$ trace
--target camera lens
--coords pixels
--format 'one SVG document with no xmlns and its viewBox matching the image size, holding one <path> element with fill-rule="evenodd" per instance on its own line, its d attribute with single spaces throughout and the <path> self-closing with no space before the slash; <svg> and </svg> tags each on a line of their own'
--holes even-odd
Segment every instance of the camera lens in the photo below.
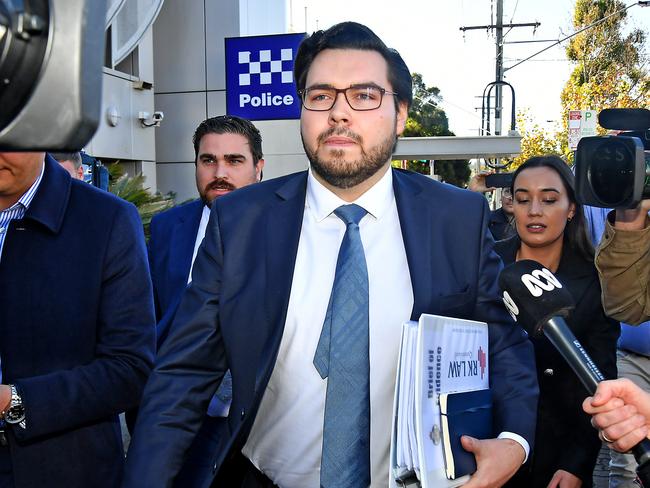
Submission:
<svg viewBox="0 0 650 488">
<path fill-rule="evenodd" d="M 49 2 L 45 0 L 34 0 L 23 2 L 0 1 L 0 108 L 0 131 L 4 128 L 16 115 L 21 110 L 37 82 L 48 44 Z"/>
<path fill-rule="evenodd" d="M 595 196 L 610 207 L 616 207 L 622 202 L 632 197 L 634 185 L 634 165 L 635 157 L 628 146 L 615 138 L 606 138 L 591 155 L 592 160 L 587 175 Z"/>
</svg>

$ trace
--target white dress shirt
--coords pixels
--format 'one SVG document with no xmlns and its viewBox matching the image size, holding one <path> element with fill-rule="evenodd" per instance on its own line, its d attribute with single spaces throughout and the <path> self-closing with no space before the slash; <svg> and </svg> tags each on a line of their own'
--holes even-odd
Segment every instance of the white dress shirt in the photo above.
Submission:
<svg viewBox="0 0 650 488">
<path fill-rule="evenodd" d="M 22 219 L 26 213 L 41 183 L 44 172 L 44 163 L 39 174 L 39 175 L 34 182 L 26 192 L 10 207 L 0 211 L 0 258 L 1 256 L 4 243 L 11 221 L 14 220 Z"/>
<path fill-rule="evenodd" d="M 210 213 L 210 208 L 206 205 L 203 206 L 202 214 L 197 233 L 195 241 L 192 259 L 188 277 L 187 281 L 188 285 L 192 280 L 192 275 L 193 265 L 196 258 L 199 247 L 205 235 L 206 230 L 209 219 Z"/>
<path fill-rule="evenodd" d="M 308 179 L 305 207 L 286 321 L 277 359 L 248 440 L 242 451 L 257 468 L 282 488 L 307 488 L 319 486 L 324 412 L 327 381 L 320 377 L 312 362 L 322 328 L 333 284 L 338 252 L 346 229 L 345 225 L 332 211 L 346 203 L 317 181 L 310 172 Z M 360 232 L 368 268 L 369 290 L 369 312 L 370 406 L 371 414 L 370 437 L 371 479 L 373 488 L 388 486 L 391 421 L 398 353 L 402 323 L 410 319 L 413 305 L 413 292 L 392 184 L 392 171 L 388 170 L 382 179 L 355 202 L 369 212 L 360 222 Z"/>
</svg>

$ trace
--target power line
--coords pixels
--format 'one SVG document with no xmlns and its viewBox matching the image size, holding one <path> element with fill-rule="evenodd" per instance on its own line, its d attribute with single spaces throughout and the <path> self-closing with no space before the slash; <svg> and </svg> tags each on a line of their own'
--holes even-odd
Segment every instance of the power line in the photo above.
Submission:
<svg viewBox="0 0 650 488">
<path fill-rule="evenodd" d="M 539 22 L 533 22 L 529 23 L 513 23 L 494 25 L 496 24 L 472 26 L 462 27 L 458 29 L 464 32 L 470 30 L 491 30 L 497 28 L 503 28 L 508 27 L 512 28 L 517 27 L 538 27 L 542 24 Z"/>
<path fill-rule="evenodd" d="M 424 104 L 428 104 L 439 108 L 439 105 L 450 105 L 478 119 L 481 119 L 477 114 L 466 109 L 461 106 L 449 101 L 446 98 L 440 97 L 437 99 L 437 103 L 430 100 L 423 99 L 414 95 L 414 99 L 418 100 Z"/>
<path fill-rule="evenodd" d="M 490 92 L 494 87 L 496 91 L 494 118 L 495 120 L 495 134 L 500 136 L 502 124 L 502 86 L 509 86 L 512 92 L 513 102 L 512 128 L 514 131 L 514 88 L 509 84 L 504 81 L 504 69 L 503 65 L 504 47 L 504 28 L 510 28 L 505 34 L 506 36 L 514 27 L 532 27 L 536 30 L 541 24 L 540 22 L 518 23 L 512 23 L 504 24 L 503 19 L 503 0 L 496 0 L 496 23 L 494 17 L 494 0 L 491 3 L 491 24 L 487 25 L 465 26 L 458 28 L 464 33 L 469 30 L 475 30 L 484 29 L 490 31 L 494 30 L 495 34 L 496 54 L 495 59 L 496 63 L 495 76 L 496 81 L 488 85 Z M 490 112 L 488 109 L 486 122 L 489 132 L 489 124 Z"/>
<path fill-rule="evenodd" d="M 533 40 L 514 41 L 506 42 L 502 43 L 505 44 L 518 44 L 529 43 L 548 42 L 556 42 L 559 40 L 555 39 L 540 39 L 542 40 L 533 39 Z"/>
<path fill-rule="evenodd" d="M 518 8 L 519 0 L 517 0 L 514 8 L 512 13 L 510 17 L 510 22 L 512 22 L 517 9 Z M 511 32 L 513 28 L 512 27 L 504 34 L 503 35 L 502 39 L 506 39 L 504 38 Z"/>
<path fill-rule="evenodd" d="M 503 69 L 504 72 L 512 69 L 555 46 L 560 44 L 586 30 L 596 26 L 613 16 L 621 13 L 637 5 L 644 6 L 648 6 L 648 0 L 640 0 L 608 15 L 601 19 L 585 27 L 562 39 L 558 40 L 552 44 L 509 67 Z"/>
<path fill-rule="evenodd" d="M 512 19 L 513 20 L 518 7 L 519 1 L 520 0 L 517 0 L 514 8 L 510 18 L 512 23 Z"/>
<path fill-rule="evenodd" d="M 548 59 L 543 59 L 531 60 L 534 62 L 572 62 L 572 61 L 566 58 L 559 58 L 555 59 L 547 58 Z M 504 60 L 511 61 L 519 61 L 523 59 L 519 58 L 504 58 Z"/>
</svg>

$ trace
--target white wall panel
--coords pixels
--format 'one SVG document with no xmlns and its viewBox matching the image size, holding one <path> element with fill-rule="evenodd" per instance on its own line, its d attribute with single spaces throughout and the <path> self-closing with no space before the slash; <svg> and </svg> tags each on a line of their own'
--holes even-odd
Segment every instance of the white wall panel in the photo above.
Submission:
<svg viewBox="0 0 650 488">
<path fill-rule="evenodd" d="M 235 37 L 240 35 L 239 30 L 239 9 L 237 0 L 222 0 L 216 1 L 206 0 L 205 5 L 205 12 L 207 28 L 205 35 L 206 63 L 207 77 L 207 90 L 221 90 L 225 89 L 225 52 L 224 39 L 227 37 Z"/>
<path fill-rule="evenodd" d="M 135 123 L 131 110 L 132 82 L 105 72 L 103 76 L 103 93 L 100 125 L 95 135 L 86 148 L 87 152 L 94 156 L 115 159 L 132 159 L 132 142 L 133 138 L 132 133 L 135 127 Z M 115 127 L 109 125 L 105 114 L 110 107 L 114 108 L 119 115 L 118 122 Z"/>
<path fill-rule="evenodd" d="M 174 164 L 157 164 L 157 182 L 158 190 L 164 193 L 171 191 L 176 192 L 176 203 L 181 203 L 198 197 L 195 180 L 195 168 L 193 163 L 178 163 Z"/>
<path fill-rule="evenodd" d="M 155 89 L 156 93 L 163 92 L 194 91 L 206 89 L 205 48 L 204 0 L 166 0 L 158 17 L 153 27 Z M 207 0 L 211 3 L 222 4 L 221 0 Z"/>
<path fill-rule="evenodd" d="M 165 118 L 160 128 L 157 129 L 156 140 L 156 162 L 193 162 L 194 156 L 192 141 L 192 136 L 198 124 L 206 118 L 206 92 L 196 92 L 194 93 L 164 94 L 155 94 L 155 101 L 156 109 L 165 112 Z"/>
</svg>

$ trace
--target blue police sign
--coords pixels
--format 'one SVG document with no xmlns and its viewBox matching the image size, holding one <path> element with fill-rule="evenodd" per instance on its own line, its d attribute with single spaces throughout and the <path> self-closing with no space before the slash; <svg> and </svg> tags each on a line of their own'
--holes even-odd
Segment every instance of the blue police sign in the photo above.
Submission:
<svg viewBox="0 0 650 488">
<path fill-rule="evenodd" d="M 293 63 L 299 44 L 306 37 L 304 33 L 232 38 L 225 38 L 226 80 L 226 106 L 228 114 L 252 120 L 296 119 L 300 117 L 300 103 L 293 78 Z"/>
</svg>

